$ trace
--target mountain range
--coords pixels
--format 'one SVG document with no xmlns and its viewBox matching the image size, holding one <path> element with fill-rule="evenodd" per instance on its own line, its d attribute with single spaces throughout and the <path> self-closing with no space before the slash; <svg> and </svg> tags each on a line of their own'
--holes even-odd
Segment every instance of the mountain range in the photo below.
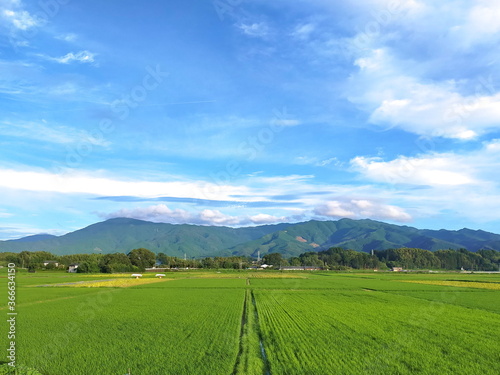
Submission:
<svg viewBox="0 0 500 375">
<path fill-rule="evenodd" d="M 263 255 L 273 252 L 282 253 L 285 257 L 298 255 L 308 251 L 319 251 L 334 247 L 341 247 L 366 252 L 391 248 L 412 247 L 430 250 L 466 248 L 471 251 L 482 249 L 500 250 L 500 235 L 479 230 L 462 229 L 457 231 L 447 230 L 423 230 L 407 226 L 402 226 L 366 219 L 361 220 L 343 219 L 335 221 L 319 221 L 313 220 L 300 223 L 283 223 L 279 224 L 237 228 L 180 224 L 157 223 L 127 218 L 116 218 L 94 224 L 79 230 L 60 236 L 41 234 L 14 240 L 0 241 L 0 252 L 47 251 L 59 255 L 96 252 L 100 253 L 127 252 L 135 248 L 145 247 L 157 253 L 162 252 L 171 256 L 183 257 L 184 255 L 197 258 L 211 256 L 257 256 L 258 251 Z"/>
</svg>

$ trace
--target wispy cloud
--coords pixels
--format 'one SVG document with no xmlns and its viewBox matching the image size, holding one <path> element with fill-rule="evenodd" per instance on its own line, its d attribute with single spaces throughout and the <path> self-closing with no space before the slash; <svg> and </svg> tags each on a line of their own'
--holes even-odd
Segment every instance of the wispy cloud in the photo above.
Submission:
<svg viewBox="0 0 500 375">
<path fill-rule="evenodd" d="M 291 34 L 292 36 L 297 38 L 300 39 L 308 39 L 311 34 L 316 30 L 316 25 L 312 23 L 307 23 L 303 24 L 300 24 L 296 26 Z"/>
<path fill-rule="evenodd" d="M 78 37 L 76 34 L 72 33 L 64 33 L 66 34 L 61 34 L 56 36 L 56 39 L 62 40 L 68 42 L 74 42 L 76 41 Z"/>
<path fill-rule="evenodd" d="M 28 236 L 33 235 L 40 234 L 45 233 L 43 234 L 61 235 L 66 233 L 60 229 L 56 229 L 42 228 L 34 226 L 27 225 L 25 224 L 13 223 L 8 226 L 0 226 L 0 238 L 3 240 L 10 240 L 17 239 Z"/>
<path fill-rule="evenodd" d="M 123 196 L 154 197 L 169 196 L 178 197 L 234 201 L 231 195 L 247 195 L 250 191 L 242 186 L 220 185 L 203 181 L 189 181 L 179 178 L 174 181 L 161 182 L 123 179 L 115 179 L 97 176 L 96 173 L 68 173 L 63 175 L 44 171 L 21 171 L 9 169 L 0 169 L 0 187 L 5 187 L 11 189 L 69 194 L 87 194 L 99 196 Z"/>
<path fill-rule="evenodd" d="M 95 62 L 95 53 L 90 52 L 86 50 L 75 53 L 71 52 L 63 56 L 59 57 L 54 57 L 43 55 L 38 55 L 38 56 L 48 60 L 63 64 L 68 64 L 74 62 L 91 64 Z"/>
<path fill-rule="evenodd" d="M 56 125 L 50 125 L 45 121 L 44 120 L 37 122 L 29 122 L 25 121 L 21 122 L 1 121 L 0 124 L 0 134 L 4 136 L 14 137 L 58 144 L 76 144 L 86 142 L 92 145 L 105 147 L 110 145 L 110 143 L 103 139 L 97 139 L 84 130 L 79 129 L 66 126 Z"/>
<path fill-rule="evenodd" d="M 29 12 L 22 10 L 18 11 L 10 10 L 3 10 L 3 14 L 4 18 L 9 22 L 16 28 L 20 30 L 26 30 L 35 27 L 40 26 L 43 22 L 35 17 L 32 16 Z"/>
<path fill-rule="evenodd" d="M 332 166 L 339 167 L 343 165 L 343 164 L 337 157 L 333 157 L 325 159 L 320 158 L 312 156 L 299 156 L 295 158 L 293 162 L 298 165 L 310 165 L 320 167 Z"/>
<path fill-rule="evenodd" d="M 8 218 L 13 216 L 13 214 L 12 213 L 0 211 L 0 218 Z"/>
<path fill-rule="evenodd" d="M 243 23 L 239 24 L 238 27 L 244 34 L 253 37 L 258 37 L 262 38 L 267 36 L 269 33 L 269 28 L 267 24 L 263 22 L 259 22 L 261 23 L 251 23 L 247 24 Z"/>
</svg>

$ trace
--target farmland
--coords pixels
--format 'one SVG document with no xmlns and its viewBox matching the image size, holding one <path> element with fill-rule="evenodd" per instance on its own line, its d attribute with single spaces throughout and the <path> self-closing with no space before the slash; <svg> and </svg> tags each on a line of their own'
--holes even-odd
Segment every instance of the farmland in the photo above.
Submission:
<svg viewBox="0 0 500 375">
<path fill-rule="evenodd" d="M 167 273 L 166 278 L 160 280 L 148 275 L 138 281 L 125 274 L 104 275 L 86 275 L 40 272 L 35 274 L 19 273 L 17 279 L 17 363 L 34 368 L 46 375 L 131 374 L 433 374 L 498 374 L 500 370 L 500 344 L 497 337 L 500 330 L 500 275 L 472 274 L 430 274 L 301 272 L 289 273 L 258 271 L 186 272 Z M 3 348 L 8 348 L 6 332 L 1 338 Z M 6 313 L 6 294 L 0 307 Z"/>
</svg>

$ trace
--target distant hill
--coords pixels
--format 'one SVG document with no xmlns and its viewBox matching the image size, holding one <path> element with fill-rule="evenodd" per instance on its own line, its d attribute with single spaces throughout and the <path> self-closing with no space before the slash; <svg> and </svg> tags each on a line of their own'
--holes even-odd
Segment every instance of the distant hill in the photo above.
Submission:
<svg viewBox="0 0 500 375">
<path fill-rule="evenodd" d="M 437 238 L 421 232 L 427 232 L 410 227 L 394 225 L 371 220 L 360 220 L 342 219 L 337 221 L 313 221 L 291 225 L 284 230 L 267 235 L 259 239 L 246 243 L 240 244 L 231 249 L 234 254 L 253 255 L 258 251 L 262 253 L 277 252 L 288 255 L 295 255 L 307 251 L 314 251 L 327 249 L 331 247 L 341 247 L 366 252 L 391 248 L 410 247 L 416 247 L 433 251 L 440 249 L 446 249 L 451 248 L 455 249 L 466 247 L 463 242 L 453 241 L 453 236 L 461 237 L 454 231 L 445 231 L 449 235 Z M 499 241 L 500 235 L 489 233 L 473 242 L 467 242 L 469 250 L 476 251 L 485 247 L 490 248 L 489 236 L 495 236 Z M 500 245 L 496 249 L 500 249 Z"/>
<path fill-rule="evenodd" d="M 0 241 L 0 251 L 48 251 L 58 255 L 97 252 L 101 253 L 128 252 L 134 248 L 145 247 L 157 253 L 162 251 L 168 255 L 181 257 L 185 254 L 189 257 L 224 256 L 234 255 L 255 256 L 260 251 L 261 255 L 272 252 L 278 252 L 286 256 L 296 256 L 307 251 L 317 251 L 335 247 L 342 247 L 366 252 L 391 248 L 408 247 L 415 247 L 429 250 L 466 248 L 471 251 L 482 249 L 491 249 L 500 250 L 500 235 L 478 230 L 462 229 L 458 231 L 440 230 L 422 230 L 407 226 L 400 226 L 366 219 L 362 220 L 343 219 L 336 221 L 311 221 L 293 224 L 287 223 L 252 227 L 236 228 L 182 224 L 180 225 L 157 223 L 125 218 L 117 218 L 94 224 L 62 236 L 54 236 L 44 234 L 26 237 L 16 240 Z"/>
<path fill-rule="evenodd" d="M 94 224 L 82 229 L 60 236 L 53 236 L 35 241 L 28 240 L 36 236 L 26 237 L 18 240 L 0 241 L 0 251 L 10 251 L 14 252 L 27 251 L 48 251 L 58 255 L 96 252 L 101 253 L 128 252 L 134 248 L 145 247 L 157 253 L 162 252 L 172 256 L 182 256 L 186 253 L 190 257 L 217 256 L 229 254 L 225 250 L 239 243 L 248 242 L 285 227 L 290 224 L 267 225 L 255 227 L 242 228 L 217 227 L 190 225 L 184 224 L 180 225 L 157 223 L 125 218 L 117 218 Z"/>
<path fill-rule="evenodd" d="M 18 242 L 33 242 L 51 239 L 56 238 L 56 236 L 48 234 L 36 234 L 38 235 L 33 235 L 25 237 L 19 239 L 13 240 L 11 241 Z"/>
</svg>

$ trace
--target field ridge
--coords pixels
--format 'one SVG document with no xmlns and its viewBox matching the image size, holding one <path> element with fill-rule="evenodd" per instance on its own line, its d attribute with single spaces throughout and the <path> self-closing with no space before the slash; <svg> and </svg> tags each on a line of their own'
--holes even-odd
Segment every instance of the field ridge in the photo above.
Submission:
<svg viewBox="0 0 500 375">
<path fill-rule="evenodd" d="M 247 323 L 247 316 L 248 294 L 248 290 L 246 290 L 244 299 L 242 315 L 241 320 L 240 334 L 239 341 L 239 349 L 232 374 L 235 375 L 239 374 L 238 369 L 241 365 L 245 348 L 244 345 L 244 341 L 245 331 Z"/>
<path fill-rule="evenodd" d="M 253 289 L 250 291 L 251 297 L 253 310 L 255 318 L 255 325 L 259 340 L 259 346 L 262 362 L 263 360 L 264 371 L 264 375 L 270 375 L 270 364 L 265 350 L 263 337 L 259 321 L 259 316 L 256 302 Z"/>
</svg>

